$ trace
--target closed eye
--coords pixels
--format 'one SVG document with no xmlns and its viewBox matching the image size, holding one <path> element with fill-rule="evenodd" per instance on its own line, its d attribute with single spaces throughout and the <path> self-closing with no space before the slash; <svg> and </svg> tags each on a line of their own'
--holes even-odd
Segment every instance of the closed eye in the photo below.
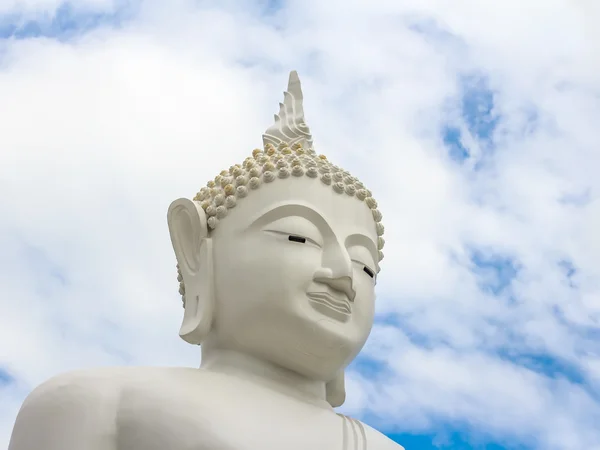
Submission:
<svg viewBox="0 0 600 450">
<path fill-rule="evenodd" d="M 288 239 L 293 242 L 304 243 L 302 244 L 306 243 L 306 238 L 299 236 L 293 235 L 289 235 Z"/>
<path fill-rule="evenodd" d="M 358 260 L 353 259 L 352 261 L 358 265 L 363 267 L 362 268 L 362 269 L 367 275 L 375 280 L 376 279 L 376 275 L 374 271 L 368 266 L 366 265 L 362 262 Z"/>
<path fill-rule="evenodd" d="M 270 234 L 276 235 L 288 240 L 288 241 L 301 244 L 306 244 L 317 248 L 321 248 L 321 245 L 315 240 L 309 237 L 288 233 L 290 232 L 288 231 L 270 230 L 263 230 Z"/>
</svg>

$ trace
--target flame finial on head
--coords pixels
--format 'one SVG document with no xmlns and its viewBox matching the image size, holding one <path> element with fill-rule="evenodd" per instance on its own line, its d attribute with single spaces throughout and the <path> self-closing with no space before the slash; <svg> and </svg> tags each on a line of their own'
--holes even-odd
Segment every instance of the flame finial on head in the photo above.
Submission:
<svg viewBox="0 0 600 450">
<path fill-rule="evenodd" d="M 303 103 L 303 97 L 300 80 L 297 71 L 292 71 L 289 76 L 288 88 L 284 93 L 284 102 L 279 104 L 280 108 L 279 113 L 274 115 L 274 124 L 269 127 L 263 135 L 263 143 L 265 146 L 270 143 L 277 147 L 281 144 L 286 143 L 290 148 L 293 144 L 300 143 L 305 150 L 313 150 L 312 146 L 313 142 L 309 127 L 306 124 L 304 116 Z"/>
</svg>

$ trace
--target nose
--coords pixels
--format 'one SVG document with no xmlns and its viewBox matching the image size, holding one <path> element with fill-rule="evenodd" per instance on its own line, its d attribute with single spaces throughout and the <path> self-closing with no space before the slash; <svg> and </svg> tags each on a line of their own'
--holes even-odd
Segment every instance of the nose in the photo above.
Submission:
<svg viewBox="0 0 600 450">
<path fill-rule="evenodd" d="M 330 276 L 327 270 L 320 270 L 315 274 L 314 281 L 319 283 L 323 283 L 335 290 L 344 293 L 352 303 L 355 300 L 356 293 L 352 285 L 352 279 L 350 276 L 346 276 L 335 278 Z"/>
<path fill-rule="evenodd" d="M 315 274 L 313 278 L 315 282 L 323 283 L 335 290 L 344 293 L 353 303 L 356 293 L 353 287 L 353 278 L 352 263 L 346 249 L 339 243 L 336 245 L 325 249 L 323 256 L 323 261 L 322 266 Z"/>
</svg>

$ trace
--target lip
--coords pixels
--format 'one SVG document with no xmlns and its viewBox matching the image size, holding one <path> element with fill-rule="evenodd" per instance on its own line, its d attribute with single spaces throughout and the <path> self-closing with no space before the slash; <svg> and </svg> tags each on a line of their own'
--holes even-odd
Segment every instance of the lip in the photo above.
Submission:
<svg viewBox="0 0 600 450">
<path fill-rule="evenodd" d="M 312 307 L 319 312 L 341 322 L 346 322 L 350 317 L 352 311 L 350 302 L 347 296 L 339 297 L 335 297 L 327 292 L 308 292 L 307 296 Z"/>
</svg>

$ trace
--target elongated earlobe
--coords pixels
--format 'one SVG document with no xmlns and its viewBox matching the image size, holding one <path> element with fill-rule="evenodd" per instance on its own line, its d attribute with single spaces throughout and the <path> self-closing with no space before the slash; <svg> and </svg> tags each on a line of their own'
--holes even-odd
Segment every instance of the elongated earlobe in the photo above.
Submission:
<svg viewBox="0 0 600 450">
<path fill-rule="evenodd" d="M 333 380 L 329 381 L 326 385 L 326 399 L 332 407 L 337 407 L 342 406 L 345 401 L 346 394 L 345 387 L 345 374 L 342 370 Z"/>
<path fill-rule="evenodd" d="M 188 199 L 178 199 L 170 205 L 168 213 L 168 224 L 172 242 L 183 283 L 184 307 L 184 317 L 179 334 L 187 343 L 200 345 L 211 329 L 214 311 L 213 278 L 212 242 L 208 235 L 208 230 L 206 216 L 199 204 Z"/>
</svg>

